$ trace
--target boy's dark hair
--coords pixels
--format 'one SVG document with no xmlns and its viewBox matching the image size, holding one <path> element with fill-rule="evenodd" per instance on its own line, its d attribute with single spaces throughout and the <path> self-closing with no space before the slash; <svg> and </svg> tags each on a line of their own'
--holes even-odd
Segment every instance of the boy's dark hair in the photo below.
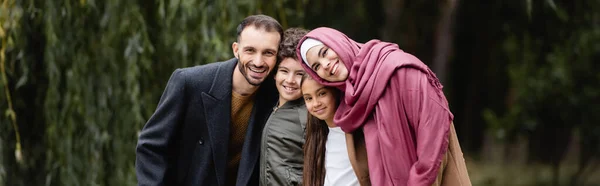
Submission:
<svg viewBox="0 0 600 186">
<path fill-rule="evenodd" d="M 285 30 L 283 39 L 281 43 L 280 43 L 278 55 L 279 61 L 280 61 L 286 58 L 293 58 L 294 60 L 298 60 L 297 57 L 296 52 L 296 48 L 300 39 L 301 39 L 310 31 L 302 28 L 289 28 Z"/>
<path fill-rule="evenodd" d="M 269 16 L 265 15 L 252 15 L 247 17 L 238 25 L 237 30 L 237 39 L 238 43 L 242 32 L 246 27 L 250 26 L 254 26 L 258 29 L 263 29 L 267 31 L 267 32 L 276 31 L 280 34 L 280 39 L 284 38 L 283 37 L 283 29 L 279 22 L 273 18 Z"/>
</svg>

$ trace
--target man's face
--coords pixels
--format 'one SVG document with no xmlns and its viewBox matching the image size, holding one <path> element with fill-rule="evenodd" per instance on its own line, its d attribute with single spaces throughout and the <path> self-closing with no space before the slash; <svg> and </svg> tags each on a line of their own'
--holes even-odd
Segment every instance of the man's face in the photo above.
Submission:
<svg viewBox="0 0 600 186">
<path fill-rule="evenodd" d="M 238 42 L 233 43 L 232 47 L 234 54 L 239 60 L 237 65 L 239 70 L 249 84 L 255 86 L 259 86 L 265 79 L 274 67 L 276 63 L 279 43 L 281 38 L 279 33 L 275 31 L 269 32 L 263 29 L 258 29 L 252 25 L 246 27 L 241 33 Z"/>
<path fill-rule="evenodd" d="M 275 76 L 276 87 L 279 93 L 280 97 L 280 101 L 292 101 L 298 99 L 302 96 L 300 88 L 300 82 L 305 72 L 300 63 L 294 59 L 290 57 L 283 59 L 280 63 Z"/>
</svg>

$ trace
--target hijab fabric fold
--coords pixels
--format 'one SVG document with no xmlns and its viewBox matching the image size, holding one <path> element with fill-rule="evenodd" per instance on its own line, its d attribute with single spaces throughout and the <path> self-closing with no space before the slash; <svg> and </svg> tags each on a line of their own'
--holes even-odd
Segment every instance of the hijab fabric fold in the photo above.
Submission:
<svg viewBox="0 0 600 186">
<path fill-rule="evenodd" d="M 304 40 L 311 38 L 320 41 L 335 51 L 348 70 L 348 80 L 341 82 L 330 82 L 318 76 L 305 62 L 301 62 L 304 69 L 310 76 L 322 85 L 335 87 L 341 90 L 345 94 L 334 118 L 334 122 L 346 132 L 351 132 L 362 126 L 382 94 L 386 91 L 385 88 L 389 80 L 397 69 L 405 67 L 411 67 L 422 71 L 428 75 L 429 82 L 436 87 L 439 94 L 443 94 L 442 89 L 443 87 L 436 76 L 427 66 L 414 56 L 407 54 L 407 59 L 401 60 L 386 60 L 387 56 L 393 52 L 404 52 L 400 50 L 397 44 L 375 40 L 371 40 L 364 44 L 356 42 L 337 30 L 325 27 L 320 27 L 308 33 L 305 37 L 301 39 L 297 47 L 297 53 L 298 59 L 303 59 L 301 54 L 300 47 Z"/>
</svg>

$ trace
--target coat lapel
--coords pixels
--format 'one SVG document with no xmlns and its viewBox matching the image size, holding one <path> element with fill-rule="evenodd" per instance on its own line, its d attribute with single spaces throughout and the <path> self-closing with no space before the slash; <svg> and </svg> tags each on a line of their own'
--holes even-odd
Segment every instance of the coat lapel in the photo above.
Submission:
<svg viewBox="0 0 600 186">
<path fill-rule="evenodd" d="M 209 142 L 211 146 L 217 181 L 219 185 L 225 185 L 225 178 L 227 166 L 228 149 L 231 117 L 231 99 L 232 79 L 232 75 L 234 68 L 237 63 L 237 59 L 233 59 L 222 63 L 216 72 L 209 93 L 202 93 L 202 98 L 204 111 L 208 132 L 210 138 Z"/>
<path fill-rule="evenodd" d="M 210 143 L 212 151 L 218 185 L 225 185 L 230 128 L 231 118 L 231 97 L 233 72 L 237 63 L 237 59 L 234 59 L 224 62 L 218 69 L 213 80 L 211 90 L 207 93 L 202 93 L 202 100 L 204 105 L 204 111 L 210 138 Z M 248 122 L 248 126 L 242 152 L 242 157 L 238 168 L 237 185 L 246 185 L 250 184 L 251 179 L 255 172 L 256 165 L 259 157 L 261 135 L 264 123 L 271 107 L 275 104 L 277 96 L 272 75 L 265 79 L 254 98 L 254 104 L 251 116 Z"/>
<path fill-rule="evenodd" d="M 261 117 L 257 117 L 257 112 L 259 112 L 257 103 L 255 102 L 252 113 L 250 120 L 249 118 L 248 126 L 242 151 L 242 155 L 239 166 L 238 171 L 238 176 L 237 185 L 248 185 L 249 180 L 252 175 L 254 167 L 258 158 L 260 147 L 260 138 L 260 134 L 256 131 L 262 131 L 262 126 L 258 126 L 259 122 L 255 122 Z"/>
<path fill-rule="evenodd" d="M 251 117 L 248 123 L 248 130 L 246 134 L 244 145 L 242 151 L 242 156 L 239 167 L 237 185 L 252 185 L 251 181 L 253 174 L 258 174 L 257 170 L 255 170 L 257 162 L 258 162 L 260 153 L 260 146 L 263 128 L 265 122 L 277 100 L 277 96 L 273 78 L 274 77 L 270 76 L 265 79 L 255 96 L 253 109 Z"/>
</svg>

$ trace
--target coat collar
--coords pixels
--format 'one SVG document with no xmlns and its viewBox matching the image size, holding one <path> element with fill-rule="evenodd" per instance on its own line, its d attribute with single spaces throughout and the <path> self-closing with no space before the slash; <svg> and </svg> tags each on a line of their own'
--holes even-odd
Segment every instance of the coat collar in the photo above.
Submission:
<svg viewBox="0 0 600 186">
<path fill-rule="evenodd" d="M 287 102 L 283 105 L 278 109 L 284 109 L 295 108 L 300 106 L 304 106 L 304 100 L 301 98 Z M 278 102 L 277 105 L 274 106 L 277 107 L 279 103 Z"/>
<path fill-rule="evenodd" d="M 216 99 L 219 100 L 224 100 L 231 97 L 233 74 L 238 61 L 236 57 L 222 63 L 219 67 L 214 77 L 212 85 L 208 93 Z"/>
</svg>

